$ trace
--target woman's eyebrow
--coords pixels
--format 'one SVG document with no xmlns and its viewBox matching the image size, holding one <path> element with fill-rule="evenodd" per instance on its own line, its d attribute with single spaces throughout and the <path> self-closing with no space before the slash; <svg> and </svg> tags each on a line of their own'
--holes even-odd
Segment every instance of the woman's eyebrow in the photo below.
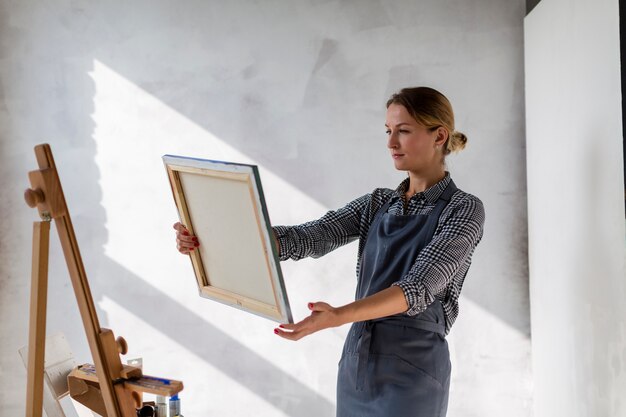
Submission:
<svg viewBox="0 0 626 417">
<path fill-rule="evenodd" d="M 398 127 L 403 125 L 407 125 L 411 126 L 409 125 L 411 124 L 403 122 L 401 123 L 400 123 L 394 126 Z M 385 127 L 389 127 L 386 123 L 385 126 Z"/>
</svg>

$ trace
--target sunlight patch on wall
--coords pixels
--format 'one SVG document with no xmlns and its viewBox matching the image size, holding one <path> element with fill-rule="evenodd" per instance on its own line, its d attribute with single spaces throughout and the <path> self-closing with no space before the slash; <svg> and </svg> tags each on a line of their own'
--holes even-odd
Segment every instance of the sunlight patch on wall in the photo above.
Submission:
<svg viewBox="0 0 626 417">
<path fill-rule="evenodd" d="M 165 153 L 254 164 L 255 161 L 212 134 L 105 65 L 96 60 L 90 76 L 94 81 L 96 89 L 93 118 L 95 125 L 94 138 L 97 145 L 96 162 L 101 173 L 102 203 L 106 210 L 108 240 L 105 246 L 106 254 L 141 277 L 162 271 L 160 262 L 153 262 L 155 269 L 150 269 L 145 261 L 147 257 L 175 262 L 177 268 L 188 266 L 186 259 L 175 254 L 171 226 L 177 219 L 175 207 L 161 158 Z M 267 167 L 259 166 L 272 224 L 291 223 L 306 220 L 325 212 L 326 208 L 278 177 Z"/>
</svg>

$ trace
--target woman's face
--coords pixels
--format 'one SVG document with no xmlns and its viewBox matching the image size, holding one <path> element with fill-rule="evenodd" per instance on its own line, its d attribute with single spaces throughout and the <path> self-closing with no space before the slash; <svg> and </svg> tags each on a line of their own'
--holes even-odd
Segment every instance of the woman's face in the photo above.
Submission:
<svg viewBox="0 0 626 417">
<path fill-rule="evenodd" d="M 386 117 L 386 126 L 388 138 L 388 147 L 391 153 L 396 169 L 406 171 L 417 172 L 426 172 L 441 166 L 442 153 L 441 148 L 446 138 L 446 130 L 441 127 L 431 131 L 416 121 L 408 112 L 405 107 L 399 104 L 392 104 L 387 108 Z"/>
</svg>

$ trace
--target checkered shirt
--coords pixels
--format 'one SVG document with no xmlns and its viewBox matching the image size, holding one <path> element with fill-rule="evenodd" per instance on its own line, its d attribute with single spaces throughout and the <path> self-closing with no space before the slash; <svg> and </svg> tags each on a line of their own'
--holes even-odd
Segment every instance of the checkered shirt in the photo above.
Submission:
<svg viewBox="0 0 626 417">
<path fill-rule="evenodd" d="M 437 299 L 444 307 L 446 335 L 459 314 L 458 300 L 475 248 L 482 238 L 485 216 L 482 201 L 470 194 L 457 189 L 441 214 L 433 238 L 429 244 L 422 249 L 408 273 L 393 284 L 402 288 L 409 307 L 405 314 L 413 316 L 422 312 Z M 281 261 L 289 259 L 297 260 L 307 257 L 320 257 L 343 245 L 358 239 L 359 243 L 356 269 L 357 279 L 359 275 L 362 254 L 370 226 L 377 212 L 388 200 L 393 199 L 388 211 L 392 215 L 428 214 L 435 206 L 436 202 L 450 181 L 450 174 L 446 172 L 445 178 L 427 189 L 412 196 L 407 202 L 404 196 L 410 181 L 407 177 L 395 190 L 379 188 L 350 202 L 342 208 L 328 212 L 319 219 L 295 226 L 277 226 L 273 228 L 279 243 L 279 257 Z"/>
</svg>

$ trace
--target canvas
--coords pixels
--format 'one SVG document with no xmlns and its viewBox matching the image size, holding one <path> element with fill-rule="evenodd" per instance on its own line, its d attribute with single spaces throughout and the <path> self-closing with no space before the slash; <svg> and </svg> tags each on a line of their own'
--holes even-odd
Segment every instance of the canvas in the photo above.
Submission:
<svg viewBox="0 0 626 417">
<path fill-rule="evenodd" d="M 194 235 L 198 237 L 200 246 L 189 254 L 192 263 L 200 295 L 281 323 L 293 323 L 268 214 L 264 199 L 258 168 L 253 165 L 166 155 L 163 158 L 181 222 Z"/>
</svg>

